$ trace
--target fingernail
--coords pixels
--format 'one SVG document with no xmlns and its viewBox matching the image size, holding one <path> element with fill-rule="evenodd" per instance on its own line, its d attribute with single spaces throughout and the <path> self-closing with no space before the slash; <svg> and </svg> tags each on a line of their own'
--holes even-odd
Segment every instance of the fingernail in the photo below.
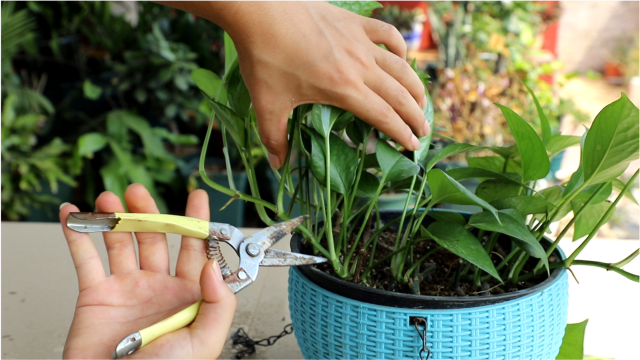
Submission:
<svg viewBox="0 0 640 360">
<path fill-rule="evenodd" d="M 214 274 L 215 278 L 219 280 L 223 280 L 223 276 L 222 276 L 220 267 L 217 261 L 218 260 L 213 259 L 212 267 Z"/>
<path fill-rule="evenodd" d="M 59 208 L 60 210 L 64 207 L 71 204 L 72 203 L 66 202 L 65 202 L 61 204 Z"/>
<path fill-rule="evenodd" d="M 420 143 L 418 139 L 415 135 L 412 135 L 411 143 L 414 151 L 420 149 Z"/>
<path fill-rule="evenodd" d="M 268 157 L 269 162 L 272 168 L 277 169 L 279 169 L 281 166 L 281 162 L 279 157 L 273 154 L 269 154 Z"/>
<path fill-rule="evenodd" d="M 424 96 L 421 103 L 421 108 L 424 109 L 426 108 L 428 104 L 428 100 L 425 94 Z"/>
<path fill-rule="evenodd" d="M 426 121 L 425 120 L 422 131 L 422 136 L 424 136 L 428 135 L 430 131 L 430 127 L 428 122 Z"/>
</svg>

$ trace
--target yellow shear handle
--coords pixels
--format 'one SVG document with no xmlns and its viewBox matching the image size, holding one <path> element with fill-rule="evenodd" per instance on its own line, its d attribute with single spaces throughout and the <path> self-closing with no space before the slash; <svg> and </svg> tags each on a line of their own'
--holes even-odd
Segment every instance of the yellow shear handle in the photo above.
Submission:
<svg viewBox="0 0 640 360">
<path fill-rule="evenodd" d="M 192 323 L 198 313 L 202 300 L 201 300 L 170 317 L 151 326 L 139 331 L 141 338 L 141 347 L 145 346 L 154 340 L 161 336 L 177 330 L 186 326 Z"/>
<path fill-rule="evenodd" d="M 112 231 L 133 232 L 150 232 L 173 233 L 203 239 L 209 238 L 209 222 L 204 220 L 188 217 L 172 215 L 156 214 L 130 213 L 115 213 L 114 215 L 120 219 Z"/>
</svg>

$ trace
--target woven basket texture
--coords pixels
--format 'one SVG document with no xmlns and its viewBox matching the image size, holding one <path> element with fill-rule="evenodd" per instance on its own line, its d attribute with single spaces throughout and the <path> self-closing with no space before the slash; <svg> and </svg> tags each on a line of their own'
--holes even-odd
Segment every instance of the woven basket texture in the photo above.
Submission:
<svg viewBox="0 0 640 360">
<path fill-rule="evenodd" d="M 416 328 L 408 322 L 410 317 L 424 317 L 428 321 L 427 344 L 431 352 L 430 359 L 555 359 L 559 351 L 566 325 L 568 304 L 568 288 L 567 273 L 563 270 L 560 276 L 549 286 L 535 293 L 517 299 L 483 307 L 448 310 L 419 310 L 388 307 L 358 302 L 332 293 L 316 285 L 292 266 L 289 278 L 289 303 L 294 332 L 303 355 L 307 359 L 418 359 L 422 343 Z"/>
</svg>

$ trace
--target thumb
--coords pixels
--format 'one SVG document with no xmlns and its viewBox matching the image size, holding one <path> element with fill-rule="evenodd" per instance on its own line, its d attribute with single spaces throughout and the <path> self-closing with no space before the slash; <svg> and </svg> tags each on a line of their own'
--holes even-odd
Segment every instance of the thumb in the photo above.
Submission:
<svg viewBox="0 0 640 360">
<path fill-rule="evenodd" d="M 211 358 L 217 358 L 221 353 L 230 328 L 232 323 L 237 303 L 235 295 L 223 280 L 219 265 L 216 260 L 209 260 L 204 266 L 201 274 L 200 283 L 203 300 L 197 317 L 191 326 L 194 349 L 201 349 L 203 353 L 199 355 Z"/>
<path fill-rule="evenodd" d="M 256 113 L 259 136 L 262 142 L 269 152 L 269 162 L 272 167 L 276 169 L 281 167 L 286 159 L 288 148 L 288 139 L 287 132 L 288 116 L 291 109 L 285 106 L 274 104 L 263 106 L 254 103 L 254 108 Z"/>
</svg>

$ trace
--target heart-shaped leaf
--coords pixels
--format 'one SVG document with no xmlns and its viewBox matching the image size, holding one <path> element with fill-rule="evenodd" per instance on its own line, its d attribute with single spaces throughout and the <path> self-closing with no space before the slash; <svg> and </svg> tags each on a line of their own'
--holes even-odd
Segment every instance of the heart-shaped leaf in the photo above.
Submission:
<svg viewBox="0 0 640 360">
<path fill-rule="evenodd" d="M 400 153 L 386 142 L 379 139 L 376 146 L 376 156 L 382 172 L 382 181 L 385 183 L 402 179 L 413 176 L 419 172 L 419 166 Z"/>
<path fill-rule="evenodd" d="M 356 118 L 346 126 L 346 131 L 348 136 L 354 144 L 358 145 L 364 143 L 365 138 L 369 136 L 373 127 L 372 126 L 357 118 Z"/>
<path fill-rule="evenodd" d="M 519 162 L 517 162 L 513 159 L 510 159 L 507 164 L 507 168 L 505 172 L 504 169 L 505 158 L 501 157 L 489 156 L 484 157 L 467 157 L 466 159 L 469 167 L 489 170 L 498 173 L 504 172 L 515 173 L 522 173 L 522 168 Z"/>
<path fill-rule="evenodd" d="M 627 168 L 630 162 L 638 159 L 640 150 L 639 129 L 639 110 L 623 92 L 620 99 L 606 106 L 595 118 L 592 125 L 585 138 L 581 162 L 584 178 L 587 183 L 594 184 L 613 180 L 622 174 Z"/>
<path fill-rule="evenodd" d="M 330 184 L 331 190 L 343 194 L 350 192 L 355 178 L 358 161 L 355 149 L 350 147 L 336 135 L 331 133 L 329 138 L 330 158 Z M 311 169 L 313 174 L 321 184 L 326 184 L 326 165 L 325 161 L 326 151 L 324 140 L 316 131 L 310 129 L 312 154 L 311 158 Z"/>
<path fill-rule="evenodd" d="M 493 214 L 486 212 L 475 213 L 471 217 L 468 224 L 482 230 L 498 232 L 512 237 L 516 244 L 531 256 L 542 259 L 548 271 L 549 268 L 548 262 L 545 251 L 541 245 L 528 229 L 524 223 L 520 214 L 517 210 L 511 209 L 506 209 L 498 211 L 499 223 Z"/>
<path fill-rule="evenodd" d="M 444 221 L 458 224 L 466 227 L 467 221 L 462 214 L 457 212 L 449 211 L 429 211 L 428 216 L 438 221 Z"/>
<path fill-rule="evenodd" d="M 327 137 L 331 131 L 334 124 L 343 111 L 343 110 L 333 106 L 320 104 L 314 104 L 311 112 L 312 122 L 314 127 L 322 137 Z"/>
<path fill-rule="evenodd" d="M 475 195 L 484 200 L 490 203 L 497 200 L 513 197 L 519 195 L 520 189 L 520 184 L 509 181 L 494 179 L 490 179 L 485 181 L 484 181 L 476 187 Z"/>
<path fill-rule="evenodd" d="M 562 135 L 557 135 L 550 138 L 545 145 L 549 158 L 550 158 L 561 152 L 563 150 L 567 148 L 572 146 L 579 145 L 582 138 L 578 136 Z"/>
<path fill-rule="evenodd" d="M 438 168 L 430 170 L 427 177 L 432 195 L 432 204 L 446 203 L 464 205 L 477 205 L 489 211 L 497 216 L 497 210 L 488 203 L 472 193 L 462 185 Z"/>
<path fill-rule="evenodd" d="M 429 160 L 425 166 L 426 171 L 431 170 L 437 163 L 446 158 L 452 156 L 464 153 L 485 149 L 485 147 L 477 146 L 468 144 L 464 144 L 451 144 L 440 150 L 432 157 L 426 156 Z"/>
<path fill-rule="evenodd" d="M 536 214 L 546 214 L 551 212 L 555 207 L 555 205 L 538 196 L 516 196 L 497 200 L 491 202 L 492 206 L 499 210 L 508 209 L 516 209 L 521 215 Z"/>
<path fill-rule="evenodd" d="M 524 121 L 520 116 L 510 109 L 502 105 L 496 104 L 501 110 L 508 124 L 510 130 L 515 140 L 521 160 L 523 179 L 524 183 L 546 177 L 550 169 L 550 164 L 544 144 L 538 135 L 531 126 Z"/>
<path fill-rule="evenodd" d="M 606 201 L 596 204 L 592 204 L 588 205 L 574 223 L 573 242 L 591 233 L 597 224 L 605 215 L 611 204 L 610 202 Z M 571 200 L 571 206 L 574 212 L 575 213 L 581 209 L 584 205 L 584 201 Z M 605 220 L 609 221 L 613 215 L 613 211 Z"/>
<path fill-rule="evenodd" d="M 377 190 L 380 184 L 379 179 L 374 175 L 364 171 L 361 175 L 356 192 L 356 196 L 360 197 L 369 198 L 376 198 Z"/>
<path fill-rule="evenodd" d="M 489 256 L 478 239 L 462 225 L 454 222 L 438 221 L 428 226 L 427 232 L 430 237 L 441 246 L 454 254 L 459 256 L 463 259 L 475 265 L 500 281 L 502 281 Z"/>
</svg>

